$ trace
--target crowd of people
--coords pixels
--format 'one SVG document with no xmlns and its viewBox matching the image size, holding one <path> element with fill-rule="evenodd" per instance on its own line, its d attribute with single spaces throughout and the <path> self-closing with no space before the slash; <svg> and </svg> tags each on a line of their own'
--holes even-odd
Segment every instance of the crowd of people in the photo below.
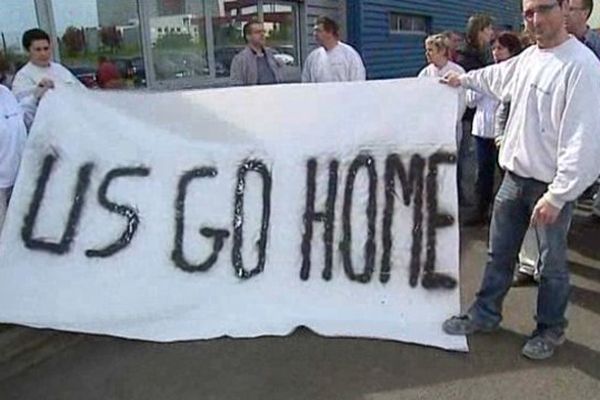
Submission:
<svg viewBox="0 0 600 400">
<path fill-rule="evenodd" d="M 567 265 L 567 238 L 574 202 L 597 180 L 600 170 L 600 36 L 586 25 L 593 8 L 593 0 L 523 0 L 524 32 L 499 32 L 494 29 L 494 20 L 488 15 L 474 15 L 468 21 L 464 37 L 456 32 L 443 32 L 427 37 L 424 44 L 428 64 L 419 74 L 419 78 L 434 78 L 459 90 L 460 104 L 457 127 L 459 203 L 466 203 L 461 170 L 466 168 L 463 155 L 469 141 L 474 141 L 477 159 L 476 212 L 466 223 L 479 224 L 490 222 L 489 256 L 481 289 L 468 313 L 448 319 L 442 328 L 449 334 L 469 334 L 497 329 L 502 317 L 502 301 L 511 286 L 538 283 L 537 328 L 523 349 L 523 354 L 532 359 L 549 358 L 563 341 L 566 324 L 565 313 L 569 292 L 569 273 Z M 84 87 L 65 67 L 53 62 L 50 37 L 39 28 L 24 33 L 22 43 L 29 56 L 29 62 L 17 72 L 12 83 L 12 91 L 0 85 L 0 109 L 4 114 L 0 127 L 0 227 L 3 220 L 27 135 L 39 101 L 49 89 L 59 86 Z M 301 82 L 366 81 L 366 70 L 358 51 L 340 40 L 339 25 L 331 18 L 321 17 L 315 22 L 314 35 L 319 46 L 306 58 Z M 252 21 L 244 26 L 243 33 L 247 46 L 232 60 L 230 80 L 233 85 L 264 85 L 284 82 L 282 67 L 267 44 L 263 23 Z M 118 72 L 108 60 L 99 60 L 103 86 L 118 87 Z M 600 220 L 600 197 L 598 193 L 594 207 L 595 216 Z M 497 176 L 503 176 L 498 190 Z M 513 274 L 518 260 L 518 272 Z"/>
</svg>

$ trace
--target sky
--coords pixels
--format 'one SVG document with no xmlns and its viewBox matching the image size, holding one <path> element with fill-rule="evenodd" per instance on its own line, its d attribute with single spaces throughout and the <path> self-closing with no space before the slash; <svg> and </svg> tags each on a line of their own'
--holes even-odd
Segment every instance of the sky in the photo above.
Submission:
<svg viewBox="0 0 600 400">
<path fill-rule="evenodd" d="M 22 32 L 27 29 L 38 25 L 35 12 L 34 0 L 1 0 L 2 4 L 0 7 L 0 31 L 4 32 L 7 43 L 10 46 L 19 43 Z M 54 14 L 59 34 L 63 32 L 68 25 L 85 26 L 97 26 L 98 22 L 96 0 L 52 0 Z"/>
</svg>

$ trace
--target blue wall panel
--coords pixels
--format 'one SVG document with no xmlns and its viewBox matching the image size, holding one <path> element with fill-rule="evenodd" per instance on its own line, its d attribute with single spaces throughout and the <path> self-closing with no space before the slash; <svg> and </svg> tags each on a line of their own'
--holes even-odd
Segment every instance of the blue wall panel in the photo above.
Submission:
<svg viewBox="0 0 600 400">
<path fill-rule="evenodd" d="M 428 17 L 432 34 L 446 30 L 453 30 L 463 32 L 469 16 L 475 13 L 486 13 L 494 17 L 498 27 L 519 30 L 521 23 L 521 0 L 348 0 L 348 39 L 359 51 L 364 58 L 369 79 L 415 76 L 426 63 L 424 55 L 424 36 L 417 34 L 393 34 L 389 32 L 389 13 L 394 12 Z"/>
</svg>

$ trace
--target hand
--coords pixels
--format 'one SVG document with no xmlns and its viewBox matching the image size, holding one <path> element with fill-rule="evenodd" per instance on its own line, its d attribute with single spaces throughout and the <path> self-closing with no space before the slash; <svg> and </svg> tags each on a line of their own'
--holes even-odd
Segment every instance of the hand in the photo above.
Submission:
<svg viewBox="0 0 600 400">
<path fill-rule="evenodd" d="M 48 90 L 54 88 L 54 83 L 51 79 L 45 78 L 43 78 L 38 84 L 35 90 L 34 89 L 34 94 L 35 98 L 39 101 L 45 94 Z"/>
<path fill-rule="evenodd" d="M 453 71 L 449 71 L 444 77 L 440 79 L 440 82 L 448 85 L 452 87 L 457 88 L 461 86 L 460 76 L 462 76 L 458 73 Z"/>
<path fill-rule="evenodd" d="M 495 138 L 495 145 L 497 149 L 500 149 L 504 141 L 504 136 L 499 136 Z"/>
<path fill-rule="evenodd" d="M 551 204 L 543 197 L 537 202 L 537 203 L 533 211 L 531 219 L 531 225 L 534 226 L 550 225 L 555 223 L 561 211 L 559 208 L 557 208 Z"/>
</svg>

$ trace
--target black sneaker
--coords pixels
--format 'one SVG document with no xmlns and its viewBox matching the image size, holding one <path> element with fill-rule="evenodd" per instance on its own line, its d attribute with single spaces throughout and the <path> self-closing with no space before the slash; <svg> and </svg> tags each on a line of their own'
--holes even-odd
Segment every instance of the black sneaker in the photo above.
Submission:
<svg viewBox="0 0 600 400">
<path fill-rule="evenodd" d="M 527 274 L 520 271 L 517 271 L 514 276 L 513 281 L 511 286 L 514 287 L 524 287 L 537 286 L 538 282 L 536 281 L 532 275 Z"/>
</svg>

